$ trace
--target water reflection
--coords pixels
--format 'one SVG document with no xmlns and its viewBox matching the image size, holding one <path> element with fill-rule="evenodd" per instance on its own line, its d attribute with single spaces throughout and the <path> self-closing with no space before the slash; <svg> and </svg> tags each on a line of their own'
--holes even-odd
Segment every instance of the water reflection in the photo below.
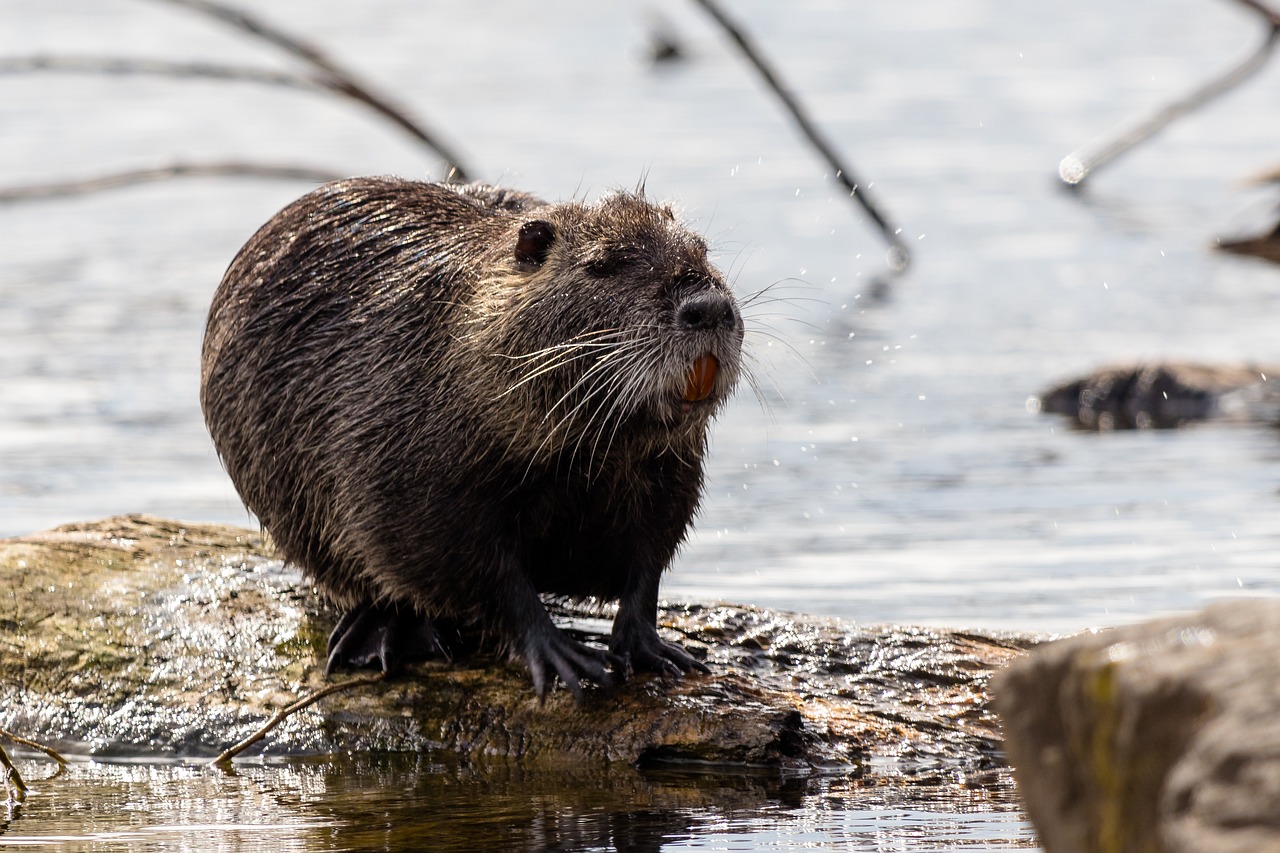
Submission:
<svg viewBox="0 0 1280 853">
<path fill-rule="evenodd" d="M 230 773 L 190 764 L 76 763 L 64 777 L 35 782 L 28 802 L 0 815 L 0 847 L 55 844 L 68 849 L 121 850 L 149 846 L 226 850 L 370 850 L 647 851 L 697 849 L 772 850 L 776 849 L 915 850 L 1032 848 L 1035 841 L 1016 809 L 1009 777 L 999 772 L 972 779 L 940 778 L 901 784 L 866 786 L 848 777 L 789 778 L 733 772 L 639 771 L 627 768 L 592 771 L 574 767 L 532 774 L 501 762 L 477 767 L 419 755 L 364 755 L 236 766 Z M 23 771 L 40 780 L 40 765 L 26 761 Z"/>
</svg>

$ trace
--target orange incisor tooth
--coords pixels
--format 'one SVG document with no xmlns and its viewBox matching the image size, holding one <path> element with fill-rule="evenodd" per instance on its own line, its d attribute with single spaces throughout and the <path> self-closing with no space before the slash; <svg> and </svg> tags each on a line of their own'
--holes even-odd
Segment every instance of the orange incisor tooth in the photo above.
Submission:
<svg viewBox="0 0 1280 853">
<path fill-rule="evenodd" d="M 683 394 L 684 400 L 694 402 L 706 399 L 712 392 L 718 371 L 718 359 L 713 355 L 709 353 L 696 358 L 689 372 Z"/>
</svg>

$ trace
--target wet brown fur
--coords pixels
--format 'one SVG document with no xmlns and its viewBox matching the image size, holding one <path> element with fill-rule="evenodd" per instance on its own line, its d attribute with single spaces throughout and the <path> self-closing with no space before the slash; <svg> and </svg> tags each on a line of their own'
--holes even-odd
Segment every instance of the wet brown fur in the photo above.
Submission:
<svg viewBox="0 0 1280 853">
<path fill-rule="evenodd" d="M 203 354 L 201 402 L 215 445 L 240 494 L 290 560 L 302 567 L 335 603 L 348 608 L 369 601 L 406 605 L 427 619 L 450 618 L 496 633 L 529 662 L 540 691 L 537 637 L 551 637 L 538 592 L 621 601 L 611 649 L 640 668 L 665 668 L 652 658 L 658 580 L 684 537 L 699 501 L 708 419 L 729 394 L 738 376 L 743 323 L 700 238 L 638 193 L 617 192 L 594 204 L 548 204 L 526 194 L 480 185 L 456 186 L 364 177 L 323 186 L 286 207 L 252 237 L 227 270 L 210 310 Z M 710 399 L 689 404 L 681 396 L 693 360 L 709 351 L 721 365 Z M 531 221 L 554 235 L 549 245 L 522 236 Z M 707 305 L 719 314 L 696 327 Z M 573 666 L 573 676 L 602 679 Z"/>
</svg>

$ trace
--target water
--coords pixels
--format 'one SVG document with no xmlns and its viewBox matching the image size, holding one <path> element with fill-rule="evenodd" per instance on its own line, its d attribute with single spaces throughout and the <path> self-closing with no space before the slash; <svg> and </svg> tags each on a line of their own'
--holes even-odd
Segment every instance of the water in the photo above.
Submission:
<svg viewBox="0 0 1280 853">
<path fill-rule="evenodd" d="M 647 181 L 650 194 L 675 200 L 712 242 L 742 295 L 770 286 L 787 300 L 753 310 L 764 400 L 743 392 L 718 422 L 701 521 L 664 587 L 670 597 L 743 601 L 859 620 L 1065 631 L 1134 621 L 1233 595 L 1276 595 L 1278 440 L 1270 427 L 1207 425 L 1174 433 L 1084 434 L 1028 410 L 1026 399 L 1052 382 L 1116 360 L 1155 358 L 1280 362 L 1280 278 L 1273 267 L 1208 252 L 1213 237 L 1268 227 L 1275 196 L 1237 182 L 1276 163 L 1278 66 L 1099 173 L 1083 197 L 1064 194 L 1055 183 L 1058 160 L 1081 144 L 1218 71 L 1262 37 L 1253 22 L 1228 4 L 1182 0 L 1152 8 L 1086 1 L 1063 7 L 967 0 L 905 4 L 735 3 L 734 8 L 895 219 L 917 259 L 907 276 L 884 286 L 885 248 L 716 33 L 688 3 L 617 6 L 576 2 L 425 5 L 396 0 L 356 4 L 276 0 L 261 7 L 386 88 L 463 151 L 476 174 L 560 199 Z M 256 227 L 305 185 L 204 178 L 0 209 L 0 536 L 115 513 L 143 511 L 199 520 L 249 521 L 211 451 L 196 404 L 199 341 L 206 304 L 228 260 Z M 0 183 L 12 184 L 150 165 L 174 158 L 304 162 L 347 172 L 435 176 L 436 161 L 371 116 L 315 96 L 223 83 L 44 75 L 0 79 Z M 272 54 L 166 5 L 92 0 L 0 1 L 0 54 L 60 51 L 283 64 Z M 690 62 L 654 70 L 643 62 L 646 25 L 657 9 L 685 39 Z M 829 848 L 915 850 L 839 834 L 866 816 L 854 805 L 817 830 Z M 685 847 L 767 849 L 772 840 L 740 841 L 745 824 L 710 822 Z M 1023 832 L 1009 811 L 1004 835 Z"/>
<path fill-rule="evenodd" d="M 793 779 L 737 774 L 661 774 L 632 771 L 523 774 L 513 767 L 458 768 L 415 755 L 342 757 L 264 765 L 237 765 L 233 774 L 197 765 L 100 763 L 75 767 L 64 776 L 35 784 L 28 802 L 7 814 L 0 807 L 0 847 L 61 845 L 57 848 L 95 852 L 176 849 L 279 851 L 427 850 L 449 853 L 484 850 L 667 851 L 763 851 L 805 849 L 918 853 L 941 850 L 992 851 L 1035 848 L 1031 830 L 1016 820 L 1013 792 L 1007 777 L 988 779 L 975 790 L 863 787 L 846 778 Z"/>
</svg>

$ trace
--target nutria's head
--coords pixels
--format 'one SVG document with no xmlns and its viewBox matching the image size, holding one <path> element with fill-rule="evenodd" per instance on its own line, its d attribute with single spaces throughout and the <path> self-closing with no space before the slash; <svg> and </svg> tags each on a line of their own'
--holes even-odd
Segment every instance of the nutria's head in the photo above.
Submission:
<svg viewBox="0 0 1280 853">
<path fill-rule="evenodd" d="M 709 416 L 729 397 L 740 372 L 743 325 L 738 307 L 720 272 L 708 261 L 705 241 L 679 223 L 669 207 L 652 205 L 639 195 L 619 192 L 593 205 L 570 203 L 528 210 L 493 251 L 507 257 L 494 259 L 502 273 L 481 283 L 472 306 L 475 322 L 470 339 L 487 359 L 491 390 L 519 408 L 518 432 L 535 426 L 545 449 L 606 436 L 628 422 L 638 424 L 666 442 L 673 431 L 701 439 Z M 549 428 L 559 439 L 547 441 Z"/>
</svg>

